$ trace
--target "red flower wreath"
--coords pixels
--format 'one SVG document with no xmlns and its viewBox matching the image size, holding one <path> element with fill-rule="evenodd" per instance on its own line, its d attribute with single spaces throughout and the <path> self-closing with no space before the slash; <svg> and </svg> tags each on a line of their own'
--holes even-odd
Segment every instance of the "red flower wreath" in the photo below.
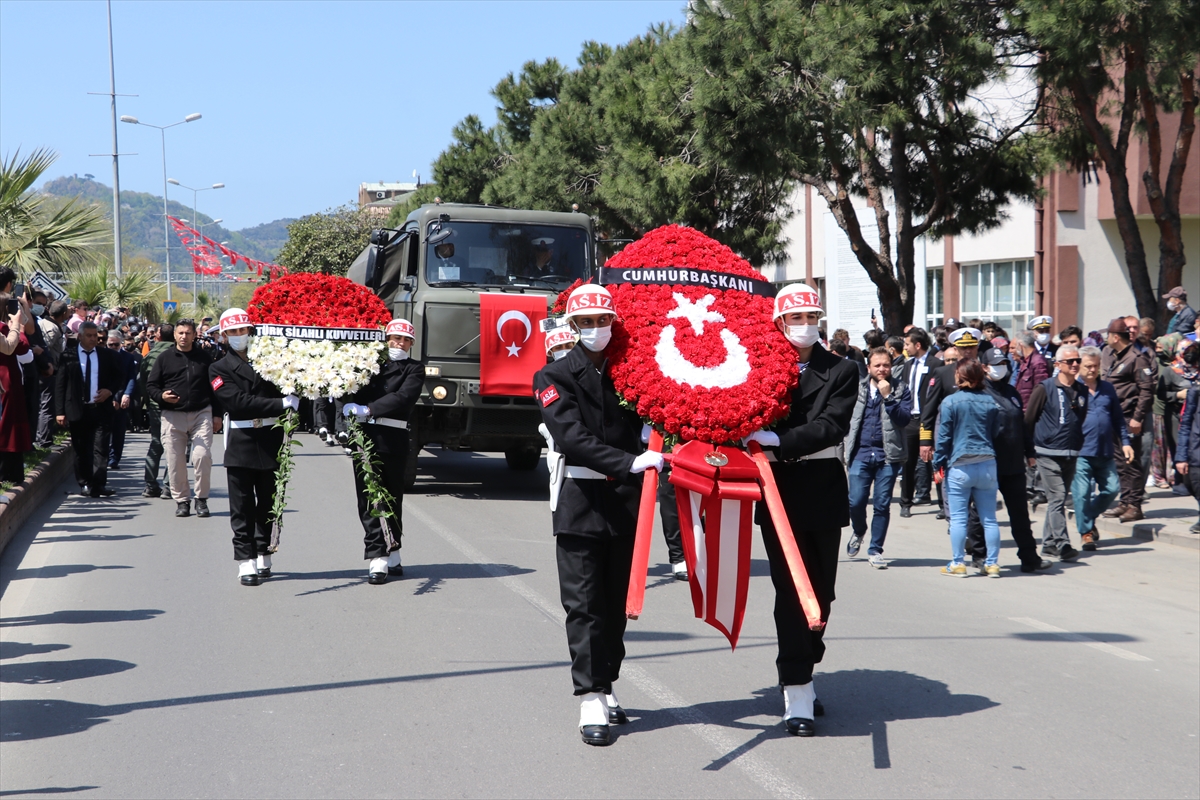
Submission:
<svg viewBox="0 0 1200 800">
<path fill-rule="evenodd" d="M 612 380 L 624 400 L 636 406 L 638 414 L 666 433 L 716 444 L 730 443 L 787 416 L 790 393 L 799 380 L 795 351 L 773 324 L 773 299 L 737 290 L 723 290 L 699 286 L 610 284 L 618 316 L 608 353 Z M 607 261 L 606 267 L 682 267 L 766 280 L 731 249 L 689 227 L 670 225 L 655 229 Z M 689 376 L 709 386 L 687 382 Z"/>
<path fill-rule="evenodd" d="M 257 287 L 246 311 L 254 323 L 262 322 L 334 328 L 377 328 L 385 326 L 393 317 L 382 301 L 368 289 L 346 278 L 318 273 L 292 273 Z"/>
</svg>

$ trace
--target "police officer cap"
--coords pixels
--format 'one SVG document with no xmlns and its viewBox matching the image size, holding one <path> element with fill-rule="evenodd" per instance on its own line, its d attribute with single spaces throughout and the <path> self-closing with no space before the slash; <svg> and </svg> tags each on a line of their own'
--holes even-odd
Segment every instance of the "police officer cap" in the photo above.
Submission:
<svg viewBox="0 0 1200 800">
<path fill-rule="evenodd" d="M 948 337 L 950 344 L 956 347 L 975 347 L 979 346 L 982 335 L 978 329 L 964 327 L 951 332 Z"/>
<path fill-rule="evenodd" d="M 1029 323 L 1027 327 L 1028 330 L 1036 330 L 1040 328 L 1050 328 L 1053 324 L 1053 317 L 1046 315 L 1034 317 Z"/>
</svg>

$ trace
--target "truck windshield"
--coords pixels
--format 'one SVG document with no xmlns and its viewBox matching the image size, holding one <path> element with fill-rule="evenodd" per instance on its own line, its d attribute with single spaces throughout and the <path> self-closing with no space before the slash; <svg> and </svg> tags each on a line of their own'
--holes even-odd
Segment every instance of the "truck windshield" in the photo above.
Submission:
<svg viewBox="0 0 1200 800">
<path fill-rule="evenodd" d="M 588 233 L 586 229 L 564 226 L 477 222 L 433 222 L 427 232 L 426 280 L 430 284 L 480 285 L 527 285 L 562 289 L 576 280 L 590 276 Z"/>
</svg>

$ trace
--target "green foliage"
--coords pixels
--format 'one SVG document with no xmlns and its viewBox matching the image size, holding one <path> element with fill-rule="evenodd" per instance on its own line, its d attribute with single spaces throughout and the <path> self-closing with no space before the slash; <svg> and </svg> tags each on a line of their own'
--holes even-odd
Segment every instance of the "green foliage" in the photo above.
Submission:
<svg viewBox="0 0 1200 800">
<path fill-rule="evenodd" d="M 299 414 L 290 408 L 285 410 L 274 427 L 282 429 L 284 436 L 280 449 L 277 455 L 278 467 L 275 472 L 275 495 L 271 515 L 273 530 L 272 542 L 277 543 L 282 530 L 288 490 L 294 466 L 293 447 L 304 446 L 292 437 L 299 426 Z"/>
<path fill-rule="evenodd" d="M 58 202 L 32 190 L 33 185 L 58 157 L 47 149 L 37 149 L 23 159 L 18 151 L 0 162 L 0 266 L 11 267 L 21 276 L 36 270 L 56 272 L 82 265 L 94 260 L 95 250 L 109 240 L 102 212 L 90 204 L 77 200 Z"/>
<path fill-rule="evenodd" d="M 105 260 L 100 262 L 69 268 L 65 273 L 65 286 L 73 299 L 82 299 L 90 305 L 107 308 L 128 307 L 134 315 L 156 319 L 161 311 L 160 290 L 153 282 L 157 274 L 157 266 L 144 260 L 136 260 L 124 265 L 121 278 L 117 277 L 111 261 Z"/>
<path fill-rule="evenodd" d="M 278 263 L 292 271 L 315 272 L 344 276 L 353 261 L 368 244 L 371 230 L 379 226 L 379 220 L 368 211 L 344 206 L 301 218 L 288 226 L 289 237 L 279 254 Z"/>
<path fill-rule="evenodd" d="M 998 225 L 1008 201 L 1035 196 L 1036 150 L 1026 133 L 1034 121 L 1033 111 L 1009 121 L 978 99 L 990 83 L 1004 81 L 1019 44 L 1006 28 L 997 6 L 942 0 L 845 0 L 841 2 L 754 0 L 718 2 L 693 3 L 693 20 L 686 42 L 696 78 L 692 100 L 702 147 L 739 176 L 756 174 L 810 185 L 822 196 L 851 242 L 858 259 L 877 286 L 887 328 L 896 331 L 913 320 L 915 237 L 983 230 Z M 877 241 L 867 242 L 850 199 L 855 195 L 869 199 L 880 230 Z M 887 205 L 894 205 L 896 253 L 891 253 L 892 221 Z"/>
<path fill-rule="evenodd" d="M 433 203 L 436 197 L 440 196 L 438 187 L 434 184 L 425 184 L 409 195 L 401 202 L 392 207 L 384 227 L 395 229 L 401 228 L 409 214 L 423 205 Z"/>
<path fill-rule="evenodd" d="M 382 464 L 369 437 L 366 436 L 362 423 L 354 415 L 347 419 L 349 440 L 354 456 L 359 462 L 363 475 L 364 488 L 367 496 L 369 512 L 373 517 L 395 517 L 395 499 L 381 481 Z"/>
</svg>

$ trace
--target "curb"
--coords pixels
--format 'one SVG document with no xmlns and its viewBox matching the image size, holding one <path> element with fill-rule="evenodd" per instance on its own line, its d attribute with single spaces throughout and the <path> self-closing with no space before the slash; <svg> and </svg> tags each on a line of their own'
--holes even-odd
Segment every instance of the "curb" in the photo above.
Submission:
<svg viewBox="0 0 1200 800">
<path fill-rule="evenodd" d="M 1136 539 L 1166 543 L 1195 550 L 1200 550 L 1200 536 L 1184 533 L 1178 533 L 1166 530 L 1166 525 L 1160 522 L 1141 522 L 1133 525 L 1129 534 Z M 1107 532 L 1114 530 L 1110 525 L 1101 529 Z M 1123 530 L 1117 526 L 1116 531 Z"/>
<path fill-rule="evenodd" d="M 74 469 L 74 453 L 69 443 L 63 443 L 56 446 L 44 460 L 29 470 L 22 484 L 0 495 L 0 555 L 15 534 L 38 508 L 47 497 L 54 492 L 65 477 Z"/>
<path fill-rule="evenodd" d="M 1171 523 L 1181 524 L 1185 527 L 1191 523 L 1191 517 L 1150 519 L 1131 524 L 1102 517 L 1096 520 L 1096 527 L 1104 537 L 1100 541 L 1124 538 L 1168 544 L 1194 550 L 1200 550 L 1200 536 L 1176 530 L 1167 530 Z M 1044 520 L 1044 513 L 1031 511 L 1031 519 L 1036 537 L 1040 539 L 1040 526 Z M 1068 526 L 1070 533 L 1074 533 L 1073 514 L 1068 514 Z"/>
</svg>

